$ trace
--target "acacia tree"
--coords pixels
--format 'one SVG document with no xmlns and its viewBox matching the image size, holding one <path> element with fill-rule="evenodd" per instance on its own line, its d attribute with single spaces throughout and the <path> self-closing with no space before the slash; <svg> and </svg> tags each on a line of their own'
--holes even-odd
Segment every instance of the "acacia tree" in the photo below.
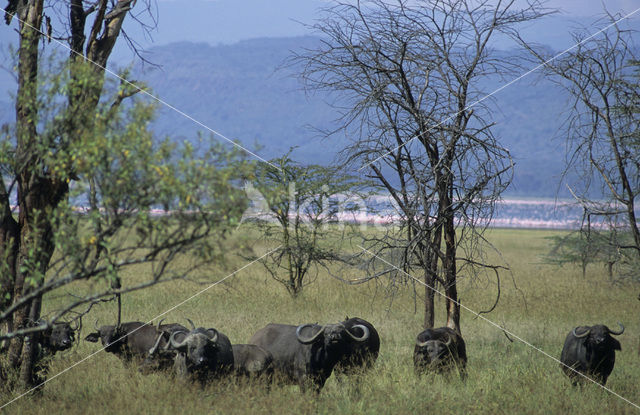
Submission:
<svg viewBox="0 0 640 415">
<path fill-rule="evenodd" d="M 322 35 L 321 46 L 294 57 L 305 65 L 303 77 L 310 88 L 329 90 L 342 95 L 345 109 L 340 126 L 353 138 L 343 154 L 347 162 L 359 168 L 378 184 L 379 189 L 391 196 L 400 219 L 400 226 L 390 228 L 384 236 L 370 240 L 370 248 L 379 256 L 390 255 L 405 272 L 420 270 L 425 286 L 425 328 L 434 325 L 434 287 L 441 285 L 446 295 L 447 326 L 460 331 L 460 313 L 457 290 L 457 276 L 487 271 L 489 265 L 483 261 L 481 246 L 483 232 L 491 218 L 495 202 L 511 180 L 512 164 L 509 152 L 499 144 L 492 132 L 491 112 L 484 99 L 486 92 L 481 89 L 480 82 L 490 76 L 509 74 L 513 68 L 510 61 L 490 48 L 491 39 L 500 33 L 512 34 L 518 24 L 539 18 L 546 13 L 538 1 L 526 2 L 524 8 L 516 9 L 513 1 L 405 0 L 373 0 L 340 3 L 325 10 L 325 17 L 312 27 Z M 386 266 L 373 258 L 370 264 Z"/>
<path fill-rule="evenodd" d="M 549 61 L 550 55 L 540 49 L 522 42 L 528 48 L 536 62 L 545 62 L 546 76 L 570 93 L 571 105 L 566 125 L 567 141 L 567 172 L 575 171 L 581 179 L 578 183 L 569 183 L 570 188 L 584 212 L 581 229 L 576 238 L 562 238 L 557 241 L 553 252 L 560 253 L 572 250 L 580 252 L 584 268 L 588 262 L 602 262 L 606 264 L 609 276 L 617 275 L 638 280 L 637 269 L 640 262 L 640 230 L 637 220 L 637 201 L 640 194 L 640 142 L 638 126 L 640 122 L 640 90 L 638 80 L 638 61 L 633 43 L 634 33 L 620 26 L 620 16 L 607 15 L 602 23 L 612 27 L 589 39 L 587 29 L 573 34 L 576 47 L 560 58 Z"/>
<path fill-rule="evenodd" d="M 280 245 L 280 249 L 266 256 L 261 262 L 273 279 L 284 285 L 291 296 L 296 297 L 301 293 L 304 287 L 312 282 L 315 270 L 320 266 L 326 266 L 331 262 L 344 262 L 349 260 L 348 256 L 341 253 L 340 243 L 344 238 L 346 224 L 339 221 L 346 219 L 339 214 L 361 207 L 352 203 L 358 192 L 364 184 L 354 177 L 342 174 L 339 168 L 333 168 L 316 165 L 302 165 L 292 160 L 288 154 L 281 158 L 271 160 L 270 164 L 264 163 L 259 164 L 256 173 L 255 186 L 264 202 L 265 212 L 261 212 L 256 223 L 262 234 L 263 239 L 274 245 Z"/>
<path fill-rule="evenodd" d="M 215 147 L 202 151 L 197 158 L 189 145 L 179 148 L 166 142 L 155 143 L 147 127 L 153 114 L 153 104 L 129 99 L 139 90 L 126 82 L 115 88 L 104 87 L 104 68 L 121 32 L 123 20 L 136 8 L 148 8 L 151 4 L 132 0 L 48 2 L 41 0 L 11 0 L 6 8 L 5 21 L 19 20 L 19 39 L 15 128 L 7 130 L 0 143 L 0 298 L 2 302 L 0 320 L 4 327 L 0 339 L 9 341 L 8 354 L 2 359 L 3 373 L 22 389 L 31 387 L 38 380 L 35 372 L 39 334 L 58 320 L 87 313 L 95 302 L 171 279 L 190 275 L 217 255 L 216 242 L 228 224 L 241 214 L 244 207 L 243 198 L 232 180 L 243 172 L 242 166 L 230 166 L 240 159 L 238 154 Z M 67 41 L 72 53 L 49 75 L 42 65 L 45 48 L 38 47 L 45 36 Z M 38 324 L 47 294 L 55 294 L 57 307 L 46 322 Z M 147 264 L 140 276 L 129 281 L 120 281 L 122 270 Z M 177 271 L 171 267 L 172 260 L 181 255 L 190 255 L 190 269 Z M 150 214 L 155 207 L 167 214 L 157 216 Z M 86 206 L 84 214 L 78 212 L 76 205 Z"/>
</svg>

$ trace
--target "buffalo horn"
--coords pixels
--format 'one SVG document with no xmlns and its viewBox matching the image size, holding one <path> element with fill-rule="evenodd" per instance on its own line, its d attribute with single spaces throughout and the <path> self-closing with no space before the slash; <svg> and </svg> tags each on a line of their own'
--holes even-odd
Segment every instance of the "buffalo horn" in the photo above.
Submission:
<svg viewBox="0 0 640 415">
<path fill-rule="evenodd" d="M 347 333 L 353 340 L 363 342 L 361 341 L 366 341 L 369 337 L 370 333 L 369 329 L 366 326 L 359 324 L 352 326 L 352 329 L 357 328 L 359 328 L 363 330 L 363 335 L 360 337 L 355 336 L 354 334 L 349 331 L 351 330 L 345 329 Z"/>
<path fill-rule="evenodd" d="M 185 333 L 183 334 L 188 335 L 188 333 L 184 331 L 176 331 L 171 334 L 171 335 L 169 339 L 170 344 L 173 348 L 178 349 L 185 345 L 187 340 L 187 336 L 183 341 L 179 342 L 174 337 L 178 334 Z"/>
<path fill-rule="evenodd" d="M 216 343 L 218 338 L 218 333 L 216 329 L 211 328 L 206 330 L 207 334 L 209 337 L 209 341 L 213 343 Z"/>
<path fill-rule="evenodd" d="M 304 324 L 297 327 L 296 332 L 296 336 L 298 340 L 299 341 L 303 344 L 309 344 L 314 342 L 320 335 L 324 330 L 325 328 L 323 325 L 320 330 L 316 334 L 309 338 L 305 338 L 301 337 L 301 333 L 302 329 L 306 327 L 310 327 L 314 326 L 314 324 L 308 323 L 309 324 Z"/>
<path fill-rule="evenodd" d="M 165 319 L 164 318 L 160 320 L 159 320 L 156 326 L 157 331 L 160 331 L 160 327 L 162 323 Z"/>
<path fill-rule="evenodd" d="M 160 333 L 154 345 L 151 349 L 150 348 L 148 353 L 151 357 L 156 351 L 159 346 L 160 343 L 163 336 L 163 333 Z"/>
<path fill-rule="evenodd" d="M 416 345 L 421 348 L 427 346 L 427 343 L 432 339 L 425 340 L 427 341 L 422 342 L 418 339 L 420 338 L 418 336 L 416 339 Z"/>
<path fill-rule="evenodd" d="M 449 334 L 447 334 L 447 341 L 445 343 L 446 346 L 449 347 L 450 347 L 453 341 L 453 340 Z"/>
<path fill-rule="evenodd" d="M 80 324 L 78 319 L 72 319 L 69 323 L 69 325 L 73 331 L 78 331 L 80 327 Z"/>
<path fill-rule="evenodd" d="M 99 333 L 98 320 L 97 318 L 94 324 L 94 326 L 97 332 L 98 331 Z"/>
<path fill-rule="evenodd" d="M 191 330 L 195 330 L 196 327 L 195 326 L 193 322 L 188 318 L 185 319 L 189 322 L 189 323 L 191 327 Z"/>
<path fill-rule="evenodd" d="M 610 329 L 609 328 L 609 333 L 613 335 L 621 335 L 624 331 L 625 329 L 622 323 L 620 322 L 618 322 L 620 329 L 619 331 L 614 331 Z"/>
<path fill-rule="evenodd" d="M 578 335 L 576 331 L 578 327 L 577 327 L 572 330 L 572 335 L 577 338 L 583 338 L 589 335 L 591 328 L 589 328 L 583 333 L 579 335 Z"/>
</svg>

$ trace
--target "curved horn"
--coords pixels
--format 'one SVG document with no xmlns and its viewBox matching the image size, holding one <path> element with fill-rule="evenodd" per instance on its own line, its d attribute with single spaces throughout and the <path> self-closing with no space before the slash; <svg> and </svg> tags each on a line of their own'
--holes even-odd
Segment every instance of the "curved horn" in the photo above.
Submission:
<svg viewBox="0 0 640 415">
<path fill-rule="evenodd" d="M 160 343 L 163 336 L 163 333 L 160 333 L 153 347 L 149 349 L 148 354 L 150 356 L 154 355 L 158 348 Z"/>
<path fill-rule="evenodd" d="M 306 327 L 310 327 L 315 325 L 314 324 L 308 323 L 309 324 L 304 324 L 297 327 L 296 332 L 296 336 L 298 340 L 299 341 L 303 344 L 309 344 L 314 342 L 320 335 L 320 334 L 324 332 L 325 327 L 323 325 L 320 329 L 316 334 L 309 338 L 305 338 L 301 337 L 301 330 Z"/>
<path fill-rule="evenodd" d="M 620 329 L 619 331 L 614 331 L 610 329 L 609 328 L 609 333 L 613 335 L 620 335 L 624 332 L 625 328 L 623 324 L 620 322 L 618 322 Z"/>
<path fill-rule="evenodd" d="M 183 341 L 179 342 L 174 337 L 178 334 L 185 333 L 183 334 L 188 335 L 188 333 L 184 331 L 176 331 L 171 334 L 171 335 L 169 339 L 169 343 L 172 347 L 177 349 L 180 348 L 186 344 L 186 342 L 187 336 Z"/>
<path fill-rule="evenodd" d="M 417 336 L 416 341 L 416 345 L 419 347 L 423 347 L 427 346 L 427 343 L 432 340 L 430 339 L 429 339 L 423 342 L 419 341 L 419 339 Z"/>
<path fill-rule="evenodd" d="M 98 319 L 97 318 L 94 324 L 94 328 L 97 330 L 95 331 L 99 331 L 98 323 Z"/>
<path fill-rule="evenodd" d="M 450 347 L 453 341 L 452 337 L 447 333 L 447 340 L 448 341 L 444 342 L 448 349 Z"/>
<path fill-rule="evenodd" d="M 212 328 L 206 330 L 208 336 L 211 335 L 210 336 L 209 339 L 210 342 L 215 343 L 217 342 L 218 336 L 218 332 L 216 329 Z M 211 331 L 212 332 L 214 333 L 210 335 Z"/>
<path fill-rule="evenodd" d="M 156 330 L 159 331 L 160 331 L 160 326 L 165 319 L 164 318 L 160 320 L 159 320 L 156 326 Z"/>
<path fill-rule="evenodd" d="M 194 330 L 196 328 L 193 322 L 188 318 L 185 319 L 189 322 L 189 323 L 191 326 L 191 330 Z"/>
<path fill-rule="evenodd" d="M 579 335 L 576 332 L 576 331 L 578 327 L 575 328 L 571 331 L 573 332 L 571 332 L 574 337 L 579 338 L 583 338 L 590 334 L 591 328 L 589 328 L 583 333 Z"/>
<path fill-rule="evenodd" d="M 359 328 L 363 330 L 363 334 L 360 338 L 356 336 L 347 329 L 345 329 L 346 332 L 353 340 L 363 342 L 361 341 L 365 341 L 369 338 L 370 334 L 369 328 L 365 326 L 360 324 L 358 324 L 353 326 L 352 325 L 352 329 L 357 328 Z"/>
</svg>

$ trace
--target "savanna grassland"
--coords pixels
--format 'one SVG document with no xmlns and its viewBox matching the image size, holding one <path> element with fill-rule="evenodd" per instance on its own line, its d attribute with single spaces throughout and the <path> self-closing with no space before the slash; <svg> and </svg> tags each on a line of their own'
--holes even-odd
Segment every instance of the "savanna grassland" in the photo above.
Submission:
<svg viewBox="0 0 640 415">
<path fill-rule="evenodd" d="M 254 264 L 178 307 L 166 316 L 166 322 L 184 322 L 187 316 L 200 326 L 214 327 L 227 334 L 233 343 L 244 343 L 258 329 L 270 322 L 297 324 L 308 322 L 338 322 L 347 315 L 365 318 L 375 325 L 382 339 L 381 352 L 374 370 L 361 377 L 338 380 L 332 376 L 319 396 L 300 393 L 297 386 L 273 386 L 269 392 L 258 386 L 226 382 L 214 383 L 204 389 L 178 382 L 165 372 L 143 376 L 134 368 L 127 368 L 114 355 L 99 352 L 47 383 L 41 394 L 21 398 L 4 408 L 7 413 L 31 414 L 86 413 L 132 414 L 142 413 L 335 414 L 410 414 L 414 413 L 535 414 L 575 413 L 586 414 L 640 413 L 639 409 L 594 384 L 573 388 L 556 361 L 518 340 L 511 343 L 502 331 L 467 311 L 462 311 L 461 325 L 468 352 L 468 378 L 465 383 L 456 376 L 427 376 L 419 379 L 413 374 L 412 355 L 415 336 L 421 331 L 423 316 L 419 301 L 415 312 L 413 284 L 398 285 L 391 292 L 382 280 L 351 287 L 323 273 L 296 299 L 292 299 L 283 287 L 271 280 L 260 264 Z M 556 267 L 544 263 L 541 256 L 548 251 L 550 242 L 546 238 L 558 232 L 526 230 L 491 230 L 487 237 L 502 253 L 504 261 L 511 267 L 511 273 L 502 273 L 500 302 L 491 313 L 482 315 L 557 359 L 566 335 L 575 326 L 601 323 L 615 328 L 620 320 L 627 329 L 618 339 L 623 346 L 606 387 L 636 404 L 640 403 L 640 358 L 638 354 L 640 323 L 638 294 L 640 286 L 608 283 L 604 268 L 597 265 L 589 267 L 584 277 L 579 266 Z M 149 320 L 207 287 L 190 281 L 180 281 L 157 286 L 145 291 L 126 295 L 123 299 L 123 320 Z M 496 284 L 493 278 L 474 280 L 460 276 L 459 291 L 463 306 L 477 311 L 489 309 L 495 300 Z M 98 345 L 80 340 L 78 346 L 55 356 L 49 373 L 51 377 L 98 350 Z M 84 324 L 81 340 L 91 331 L 96 317 L 103 324 L 113 324 L 116 315 L 114 303 L 97 305 Z M 229 256 L 225 267 L 210 269 L 210 284 L 247 263 L 242 258 Z M 439 299 L 436 306 L 437 325 L 444 325 L 444 301 Z M 122 278 L 131 281 L 145 271 L 141 267 Z M 344 273 L 346 278 L 362 277 L 356 269 Z M 55 299 L 50 299 L 46 307 L 55 307 Z M 12 398 L 3 394 L 2 404 Z M 416 286 L 419 295 L 424 287 Z"/>
</svg>

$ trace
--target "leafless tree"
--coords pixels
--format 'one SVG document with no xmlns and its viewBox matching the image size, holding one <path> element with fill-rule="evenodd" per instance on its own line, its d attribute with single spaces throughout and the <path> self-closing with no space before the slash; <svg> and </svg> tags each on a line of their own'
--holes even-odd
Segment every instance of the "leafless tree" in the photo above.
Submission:
<svg viewBox="0 0 640 415">
<path fill-rule="evenodd" d="M 418 269 L 425 284 L 425 328 L 434 326 L 434 287 L 442 286 L 446 295 L 447 326 L 460 331 L 460 309 L 457 290 L 457 278 L 462 275 L 477 275 L 497 268 L 489 268 L 483 256 L 484 231 L 492 216 L 495 203 L 511 181 L 513 164 L 508 150 L 501 146 L 492 131 L 491 111 L 479 82 L 490 76 L 509 75 L 515 68 L 510 61 L 491 47 L 491 40 L 500 34 L 512 35 L 518 24 L 539 18 L 548 12 L 539 1 L 525 2 L 523 8 L 516 8 L 514 1 L 405 0 L 372 0 L 353 2 L 340 2 L 326 9 L 324 17 L 313 26 L 321 36 L 321 46 L 298 55 L 293 59 L 304 64 L 303 78 L 310 88 L 334 91 L 344 105 L 339 127 L 352 137 L 350 145 L 342 153 L 346 162 L 358 167 L 377 183 L 380 189 L 391 196 L 400 219 L 400 227 L 392 227 L 382 236 L 370 239 L 368 245 L 378 256 L 390 258 L 407 273 Z M 387 266 L 374 259 L 370 263 L 371 267 Z"/>
<path fill-rule="evenodd" d="M 637 268 L 640 263 L 640 231 L 637 221 L 637 201 L 640 194 L 640 137 L 638 127 L 640 123 L 640 84 L 637 48 L 633 43 L 634 32 L 626 29 L 622 16 L 606 14 L 597 26 L 575 32 L 573 36 L 576 47 L 560 58 L 551 60 L 550 52 L 522 41 L 536 62 L 545 62 L 546 73 L 550 79 L 566 90 L 572 99 L 566 125 L 567 143 L 567 172 L 576 171 L 581 180 L 568 185 L 576 200 L 582 207 L 584 212 L 580 236 L 580 251 L 589 252 L 588 262 L 605 262 L 610 278 L 615 274 L 612 267 L 616 266 L 618 275 L 638 279 Z M 572 242 L 559 240 L 559 244 Z"/>
</svg>

